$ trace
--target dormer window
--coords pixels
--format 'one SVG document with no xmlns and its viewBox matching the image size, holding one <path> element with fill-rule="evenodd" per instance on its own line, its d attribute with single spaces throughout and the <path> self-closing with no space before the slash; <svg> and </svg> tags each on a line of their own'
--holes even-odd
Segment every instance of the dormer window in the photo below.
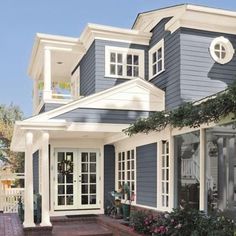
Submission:
<svg viewBox="0 0 236 236">
<path fill-rule="evenodd" d="M 105 49 L 106 56 L 105 67 L 105 77 L 120 78 L 127 78 L 127 79 L 139 77 L 144 78 L 144 52 L 143 50 L 127 48 L 114 47 L 106 46 Z"/>
<path fill-rule="evenodd" d="M 151 79 L 153 78 L 159 74 L 164 71 L 164 41 L 163 39 L 160 41 L 153 47 L 149 50 L 149 79 Z"/>
<path fill-rule="evenodd" d="M 222 36 L 216 38 L 211 42 L 210 49 L 210 53 L 212 57 L 217 63 L 221 64 L 225 64 L 232 60 L 234 52 L 234 49 L 230 41 L 226 38 Z"/>
</svg>

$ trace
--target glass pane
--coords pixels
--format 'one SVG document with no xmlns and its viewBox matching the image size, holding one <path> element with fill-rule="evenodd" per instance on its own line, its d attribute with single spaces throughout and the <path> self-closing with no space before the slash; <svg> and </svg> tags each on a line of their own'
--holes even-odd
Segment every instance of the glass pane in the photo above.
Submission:
<svg viewBox="0 0 236 236">
<path fill-rule="evenodd" d="M 132 66 L 132 55 L 128 54 L 127 57 L 127 64 L 131 64 Z"/>
<path fill-rule="evenodd" d="M 96 172 L 96 164 L 90 164 L 90 172 Z"/>
<path fill-rule="evenodd" d="M 166 169 L 166 180 L 169 181 L 169 169 Z"/>
<path fill-rule="evenodd" d="M 66 155 L 66 159 L 69 161 L 73 162 L 73 153 L 71 152 L 67 152 Z"/>
<path fill-rule="evenodd" d="M 158 60 L 162 58 L 162 48 L 159 48 L 157 52 L 158 56 Z"/>
<path fill-rule="evenodd" d="M 166 207 L 170 206 L 169 205 L 169 196 L 166 196 Z"/>
<path fill-rule="evenodd" d="M 137 67 L 133 67 L 133 75 L 134 77 L 138 77 L 139 75 L 139 68 Z"/>
<path fill-rule="evenodd" d="M 65 197 L 63 196 L 58 196 L 58 205 L 65 205 Z"/>
<path fill-rule="evenodd" d="M 65 158 L 65 153 L 63 152 L 58 152 L 58 162 L 62 162 Z"/>
<path fill-rule="evenodd" d="M 127 164 L 127 170 L 130 170 L 130 161 L 128 161 Z"/>
<path fill-rule="evenodd" d="M 224 59 L 226 55 L 226 52 L 221 52 L 221 59 Z"/>
<path fill-rule="evenodd" d="M 131 185 L 131 191 L 134 192 L 134 187 L 135 189 L 134 185 L 135 187 L 134 182 L 132 182 Z"/>
<path fill-rule="evenodd" d="M 130 171 L 128 171 L 127 174 L 127 180 L 130 180 Z"/>
<path fill-rule="evenodd" d="M 216 50 L 219 50 L 220 48 L 220 44 L 216 44 L 215 47 Z"/>
<path fill-rule="evenodd" d="M 134 65 L 139 65 L 139 56 L 135 55 L 134 56 Z"/>
<path fill-rule="evenodd" d="M 162 71 L 162 60 L 161 60 L 159 61 L 158 62 L 158 72 Z"/>
<path fill-rule="evenodd" d="M 81 154 L 82 156 L 82 162 L 88 162 L 88 153 L 83 153 Z"/>
<path fill-rule="evenodd" d="M 65 183 L 65 176 L 63 174 L 59 173 L 58 176 L 58 183 Z"/>
<path fill-rule="evenodd" d="M 117 54 L 117 59 L 118 63 L 122 63 L 123 59 L 122 58 L 122 54 Z"/>
<path fill-rule="evenodd" d="M 90 195 L 90 202 L 88 203 L 92 204 L 96 204 L 96 195 Z"/>
<path fill-rule="evenodd" d="M 73 205 L 73 196 L 67 196 L 66 199 L 67 205 Z"/>
<path fill-rule="evenodd" d="M 66 189 L 67 192 L 65 193 L 69 194 L 73 194 L 73 185 L 67 185 L 66 187 L 67 191 Z"/>
<path fill-rule="evenodd" d="M 82 174 L 82 183 L 88 183 L 88 175 L 86 174 Z"/>
<path fill-rule="evenodd" d="M 82 164 L 82 172 L 88 172 L 88 164 Z"/>
<path fill-rule="evenodd" d="M 132 177 L 131 175 L 133 181 L 134 179 L 134 171 L 132 171 Z"/>
<path fill-rule="evenodd" d="M 118 160 L 121 161 L 121 153 L 119 153 L 118 156 Z"/>
<path fill-rule="evenodd" d="M 166 159 L 166 167 L 169 167 L 169 156 L 167 154 Z"/>
<path fill-rule="evenodd" d="M 121 172 L 119 172 L 118 177 L 119 180 L 121 180 Z"/>
<path fill-rule="evenodd" d="M 130 151 L 127 151 L 127 160 L 131 159 L 130 158 Z"/>
<path fill-rule="evenodd" d="M 122 152 L 122 159 L 124 162 L 125 158 L 125 152 Z"/>
<path fill-rule="evenodd" d="M 58 185 L 58 194 L 65 194 L 65 186 L 63 185 Z"/>
<path fill-rule="evenodd" d="M 155 63 L 152 67 L 152 75 L 155 75 L 157 72 L 156 68 L 156 64 Z"/>
<path fill-rule="evenodd" d="M 96 174 L 90 174 L 90 183 L 96 183 Z"/>
<path fill-rule="evenodd" d="M 84 205 L 88 204 L 88 196 L 87 195 L 83 195 L 82 198 L 82 204 Z"/>
<path fill-rule="evenodd" d="M 88 185 L 82 185 L 82 194 L 84 194 L 88 193 Z"/>
<path fill-rule="evenodd" d="M 116 73 L 115 65 L 111 64 L 110 67 L 110 73 L 111 75 L 115 75 Z"/>
<path fill-rule="evenodd" d="M 132 76 L 132 66 L 127 66 L 127 76 Z"/>
<path fill-rule="evenodd" d="M 119 163 L 119 165 L 118 169 L 121 170 L 121 163 Z"/>
<path fill-rule="evenodd" d="M 66 182 L 69 183 L 73 183 L 73 174 L 70 174 L 66 175 Z"/>
<path fill-rule="evenodd" d="M 96 162 L 96 153 L 90 153 L 90 162 Z"/>
<path fill-rule="evenodd" d="M 116 62 L 116 54 L 114 53 L 110 53 L 110 62 Z"/>
<path fill-rule="evenodd" d="M 216 56 L 219 58 L 220 58 L 220 52 L 219 51 L 215 51 Z"/>
<path fill-rule="evenodd" d="M 166 194 L 170 193 L 169 192 L 169 183 L 167 181 L 166 186 Z"/>
<path fill-rule="evenodd" d="M 134 169 L 134 160 L 132 160 L 132 164 L 131 168 Z"/>
<path fill-rule="evenodd" d="M 162 206 L 165 206 L 165 196 L 162 196 Z"/>
<path fill-rule="evenodd" d="M 125 168 L 125 164 L 126 163 L 122 162 L 122 170 L 126 169 Z"/>
<path fill-rule="evenodd" d="M 122 65 L 118 65 L 117 68 L 117 74 L 121 76 L 123 75 L 123 66 Z"/>
<path fill-rule="evenodd" d="M 155 51 L 152 55 L 152 63 L 155 63 L 157 61 L 156 57 L 156 53 Z"/>
<path fill-rule="evenodd" d="M 90 193 L 96 193 L 96 185 L 90 185 Z"/>
</svg>

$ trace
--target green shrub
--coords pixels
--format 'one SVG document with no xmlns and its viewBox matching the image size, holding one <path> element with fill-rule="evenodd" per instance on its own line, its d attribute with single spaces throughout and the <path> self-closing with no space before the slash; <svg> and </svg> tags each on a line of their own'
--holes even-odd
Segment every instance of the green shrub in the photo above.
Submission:
<svg viewBox="0 0 236 236">
<path fill-rule="evenodd" d="M 162 213 L 155 217 L 151 213 L 147 213 L 142 211 L 136 211 L 131 214 L 130 225 L 136 232 L 146 235 L 163 236 L 233 236 L 235 227 L 234 221 L 218 213 L 214 215 L 208 216 L 203 212 L 187 207 L 183 209 L 179 208 L 174 209 L 171 213 Z"/>
</svg>

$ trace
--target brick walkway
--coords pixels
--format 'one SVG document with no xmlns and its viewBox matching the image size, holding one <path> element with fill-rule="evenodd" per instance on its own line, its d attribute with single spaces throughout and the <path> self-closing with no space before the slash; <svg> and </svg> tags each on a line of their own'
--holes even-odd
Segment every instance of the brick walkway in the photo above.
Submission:
<svg viewBox="0 0 236 236">
<path fill-rule="evenodd" d="M 22 236 L 24 235 L 23 231 L 22 226 L 17 215 L 15 214 L 6 214 L 0 213 L 0 236 Z"/>
</svg>

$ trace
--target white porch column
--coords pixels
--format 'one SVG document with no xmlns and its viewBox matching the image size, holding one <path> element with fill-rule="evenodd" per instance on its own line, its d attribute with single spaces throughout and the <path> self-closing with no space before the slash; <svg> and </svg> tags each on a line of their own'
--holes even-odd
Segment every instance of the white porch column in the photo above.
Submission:
<svg viewBox="0 0 236 236">
<path fill-rule="evenodd" d="M 51 226 L 49 211 L 49 133 L 47 132 L 43 132 L 42 135 L 42 140 L 41 159 L 41 185 L 42 205 L 42 215 L 41 226 Z"/>
<path fill-rule="evenodd" d="M 46 48 L 44 51 L 44 87 L 43 96 L 44 100 L 46 99 L 50 99 L 52 98 L 51 81 L 51 53 L 50 49 Z"/>
<path fill-rule="evenodd" d="M 25 154 L 25 183 L 24 202 L 24 221 L 23 226 L 26 227 L 33 227 L 35 226 L 34 221 L 34 216 L 33 197 L 33 133 L 29 131 L 26 133 L 25 140 L 26 147 Z"/>
<path fill-rule="evenodd" d="M 170 177 L 169 182 L 170 186 L 169 187 L 169 208 L 172 210 L 175 206 L 175 199 L 176 197 L 174 193 L 175 183 L 175 178 L 174 167 L 175 163 L 174 156 L 174 136 L 173 138 L 172 133 L 170 130 L 169 145 L 169 179 Z"/>
<path fill-rule="evenodd" d="M 200 131 L 200 157 L 199 155 L 200 161 L 200 195 L 199 210 L 207 212 L 207 203 L 206 186 L 206 163 L 205 152 L 206 140 L 205 133 L 205 129 L 201 128 Z"/>
</svg>

